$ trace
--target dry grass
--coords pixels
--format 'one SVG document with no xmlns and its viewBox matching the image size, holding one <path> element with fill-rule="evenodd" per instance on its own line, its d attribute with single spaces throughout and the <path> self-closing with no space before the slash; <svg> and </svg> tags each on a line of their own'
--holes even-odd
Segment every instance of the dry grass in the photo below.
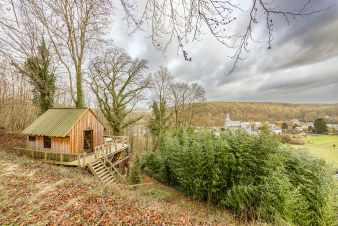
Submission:
<svg viewBox="0 0 338 226">
<path fill-rule="evenodd" d="M 98 181 L 86 171 L 78 168 L 66 167 L 44 164 L 38 161 L 30 159 L 24 156 L 18 156 L 12 152 L 0 151 L 0 225 L 89 225 L 174 225 L 246 225 L 236 221 L 228 211 L 217 209 L 187 198 L 180 193 L 149 178 L 145 178 L 146 185 L 134 187 L 121 184 L 112 184 L 104 188 L 100 186 Z"/>
</svg>

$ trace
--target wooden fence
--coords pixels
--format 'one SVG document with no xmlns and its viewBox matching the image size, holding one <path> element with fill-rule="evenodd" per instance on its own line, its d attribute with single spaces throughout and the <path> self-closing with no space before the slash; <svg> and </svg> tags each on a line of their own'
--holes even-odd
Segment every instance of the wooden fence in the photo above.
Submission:
<svg viewBox="0 0 338 226">
<path fill-rule="evenodd" d="M 41 159 L 47 162 L 49 162 L 57 164 L 63 164 L 68 162 L 72 162 L 78 159 L 78 158 L 80 154 L 66 153 L 53 151 L 48 149 L 34 149 L 20 148 L 16 148 L 16 150 L 18 150 L 22 152 L 24 154 L 35 159 Z"/>
</svg>

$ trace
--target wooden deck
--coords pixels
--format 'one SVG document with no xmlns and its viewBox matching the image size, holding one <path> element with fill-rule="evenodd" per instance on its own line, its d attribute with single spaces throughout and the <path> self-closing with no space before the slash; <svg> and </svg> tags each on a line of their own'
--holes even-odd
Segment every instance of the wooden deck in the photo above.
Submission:
<svg viewBox="0 0 338 226">
<path fill-rule="evenodd" d="M 80 154 L 77 160 L 71 162 L 72 165 L 81 166 L 79 167 L 84 167 L 93 162 L 99 159 L 110 157 L 111 158 L 116 155 L 128 152 L 129 146 L 130 145 L 122 143 L 118 143 L 116 144 L 112 143 L 110 144 L 106 144 L 96 147 L 94 152 L 89 154 Z"/>
<path fill-rule="evenodd" d="M 42 160 L 42 161 L 53 164 L 72 166 L 85 167 L 94 162 L 100 159 L 107 158 L 115 159 L 117 161 L 124 160 L 129 158 L 129 148 L 128 137 L 124 137 L 111 137 L 111 139 L 108 143 L 95 147 L 94 152 L 90 153 L 84 153 L 76 154 L 60 152 L 53 151 L 49 149 L 36 149 L 18 148 L 14 148 L 24 154 L 28 155 L 33 158 Z"/>
</svg>

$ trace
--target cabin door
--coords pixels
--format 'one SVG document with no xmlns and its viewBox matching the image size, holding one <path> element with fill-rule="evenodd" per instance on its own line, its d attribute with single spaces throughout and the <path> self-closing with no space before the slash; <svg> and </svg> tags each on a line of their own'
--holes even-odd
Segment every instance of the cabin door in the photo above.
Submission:
<svg viewBox="0 0 338 226">
<path fill-rule="evenodd" d="M 84 133 L 84 151 L 87 152 L 92 152 L 94 151 L 93 142 L 93 130 L 85 130 Z"/>
</svg>

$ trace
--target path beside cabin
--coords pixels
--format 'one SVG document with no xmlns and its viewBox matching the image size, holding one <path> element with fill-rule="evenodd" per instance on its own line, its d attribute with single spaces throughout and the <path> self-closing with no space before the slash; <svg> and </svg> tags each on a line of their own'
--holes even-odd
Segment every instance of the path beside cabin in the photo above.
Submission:
<svg viewBox="0 0 338 226">
<path fill-rule="evenodd" d="M 223 211 L 212 208 L 208 208 L 205 204 L 190 200 L 174 190 L 149 179 L 145 182 L 151 182 L 151 185 L 134 187 L 113 184 L 103 189 L 98 186 L 99 181 L 85 171 L 78 168 L 49 165 L 29 158 L 0 150 L 0 225 L 12 224 L 25 225 L 29 224 L 40 225 L 75 225 L 79 224 L 100 225 L 159 225 L 163 224 L 168 225 L 238 225 L 227 211 Z"/>
</svg>

